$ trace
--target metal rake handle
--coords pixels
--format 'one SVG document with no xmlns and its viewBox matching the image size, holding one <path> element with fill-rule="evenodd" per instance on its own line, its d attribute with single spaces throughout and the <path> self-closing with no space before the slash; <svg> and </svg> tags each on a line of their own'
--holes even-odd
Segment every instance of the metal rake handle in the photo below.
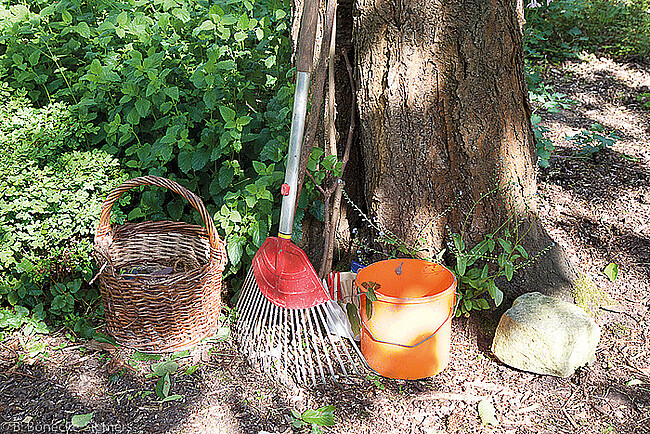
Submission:
<svg viewBox="0 0 650 434">
<path fill-rule="evenodd" d="M 225 266 L 226 260 L 226 255 L 223 242 L 217 233 L 213 220 L 199 197 L 176 182 L 165 178 L 154 176 L 144 176 L 127 180 L 112 191 L 103 203 L 99 223 L 95 233 L 94 241 L 97 244 L 99 240 L 109 234 L 111 230 L 110 220 L 112 205 L 126 192 L 134 187 L 149 185 L 167 188 L 171 191 L 185 198 L 200 215 L 204 223 L 208 236 L 210 247 L 210 262 L 213 258 L 216 251 L 221 253 L 217 256 L 223 261 L 219 264 L 219 268 Z"/>
</svg>

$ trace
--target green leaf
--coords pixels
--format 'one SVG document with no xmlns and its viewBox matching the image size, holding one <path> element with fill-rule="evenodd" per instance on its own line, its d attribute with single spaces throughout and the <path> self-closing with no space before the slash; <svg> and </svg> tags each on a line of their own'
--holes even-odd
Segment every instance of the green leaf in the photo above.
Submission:
<svg viewBox="0 0 650 434">
<path fill-rule="evenodd" d="M 332 426 L 336 423 L 334 415 L 335 406 L 331 405 L 322 407 L 316 410 L 308 410 L 302 413 L 302 419 L 306 422 L 311 424 L 315 424 L 321 426 Z"/>
<path fill-rule="evenodd" d="M 235 61 L 231 60 L 225 60 L 217 63 L 216 66 L 217 69 L 226 70 L 232 70 L 236 69 L 237 65 Z"/>
<path fill-rule="evenodd" d="M 504 264 L 504 272 L 506 277 L 508 281 L 511 281 L 513 277 L 514 271 L 514 265 L 509 261 L 505 261 Z"/>
<path fill-rule="evenodd" d="M 145 117 L 149 114 L 151 106 L 151 101 L 150 101 L 146 99 L 138 99 L 135 104 L 136 109 L 140 117 L 144 118 Z"/>
<path fill-rule="evenodd" d="M 171 395 L 167 396 L 161 400 L 162 403 L 178 400 L 183 398 L 183 395 L 173 394 L 175 395 Z"/>
<path fill-rule="evenodd" d="M 370 320 L 372 316 L 373 311 L 372 302 L 370 299 L 371 298 L 366 297 L 365 304 L 365 308 L 366 316 L 367 320 Z"/>
<path fill-rule="evenodd" d="M 127 217 L 128 220 L 134 220 L 140 217 L 142 217 L 145 215 L 142 213 L 142 209 L 140 207 L 136 207 L 136 208 L 129 212 L 128 216 Z"/>
<path fill-rule="evenodd" d="M 36 50 L 35 50 L 29 55 L 28 60 L 29 62 L 32 66 L 36 66 L 39 62 L 40 58 L 40 51 Z"/>
<path fill-rule="evenodd" d="M 157 382 L 155 388 L 155 392 L 159 399 L 163 399 L 167 396 L 164 394 L 165 376 L 162 376 Z M 165 375 L 168 377 L 167 373 Z"/>
<path fill-rule="evenodd" d="M 232 181 L 234 177 L 234 168 L 228 165 L 224 165 L 219 169 L 218 179 L 219 185 L 221 189 L 225 189 L 229 186 Z"/>
<path fill-rule="evenodd" d="M 173 373 L 177 371 L 179 366 L 177 362 L 169 360 L 157 363 L 156 363 L 151 366 L 151 368 L 154 374 L 162 378 L 164 375 Z"/>
<path fill-rule="evenodd" d="M 203 169 L 208 162 L 210 157 L 208 149 L 204 148 L 199 148 L 194 150 L 192 154 L 192 169 L 196 171 Z"/>
<path fill-rule="evenodd" d="M 465 244 L 461 235 L 457 233 L 452 233 L 451 235 L 454 245 L 455 248 L 457 252 L 463 252 L 465 248 Z"/>
<path fill-rule="evenodd" d="M 190 19 L 190 15 L 188 10 L 184 8 L 176 8 L 172 10 L 172 15 L 184 23 L 187 23 Z"/>
<path fill-rule="evenodd" d="M 495 302 L 496 307 L 500 306 L 503 301 L 504 297 L 504 295 L 502 291 L 498 288 L 495 285 L 495 295 L 493 298 Z"/>
<path fill-rule="evenodd" d="M 481 423 L 484 425 L 490 424 L 496 426 L 498 425 L 498 421 L 496 418 L 496 411 L 492 403 L 490 398 L 485 398 L 478 403 L 478 412 L 481 419 Z"/>
<path fill-rule="evenodd" d="M 139 361 L 157 361 L 161 359 L 161 355 L 157 354 L 152 354 L 142 353 L 138 351 L 134 351 L 136 352 L 130 357 L 132 360 Z"/>
<path fill-rule="evenodd" d="M 510 241 L 502 239 L 503 238 L 498 238 L 497 240 L 506 253 L 511 253 L 512 251 L 512 246 L 510 242 Z"/>
<path fill-rule="evenodd" d="M 238 236 L 234 236 L 229 239 L 226 246 L 228 257 L 232 265 L 238 265 L 240 261 L 243 254 L 243 248 L 245 244 L 245 238 Z"/>
<path fill-rule="evenodd" d="M 193 34 L 195 35 L 202 31 L 211 31 L 215 30 L 216 26 L 212 20 L 206 19 L 208 20 L 203 21 L 201 25 L 197 28 L 194 30 Z"/>
<path fill-rule="evenodd" d="M 618 269 L 618 264 L 614 263 L 610 263 L 605 267 L 604 272 L 604 274 L 608 277 L 611 282 L 615 281 L 618 275 L 619 270 Z"/>
<path fill-rule="evenodd" d="M 62 19 L 65 24 L 67 24 L 67 25 L 72 23 L 72 15 L 67 10 L 62 13 Z"/>
<path fill-rule="evenodd" d="M 467 259 L 465 255 L 461 255 L 457 257 L 456 270 L 458 274 L 459 278 L 460 277 L 464 275 L 466 271 Z"/>
<path fill-rule="evenodd" d="M 528 253 L 522 245 L 517 244 L 515 247 L 516 250 L 518 250 L 523 258 L 527 259 L 529 258 L 529 254 Z"/>
<path fill-rule="evenodd" d="M 489 269 L 488 264 L 485 264 L 481 272 L 480 278 L 483 279 L 487 279 L 489 271 Z"/>
<path fill-rule="evenodd" d="M 90 38 L 92 37 L 92 33 L 90 28 L 86 22 L 82 21 L 81 21 L 74 27 L 76 31 L 81 37 L 86 38 Z"/>
<path fill-rule="evenodd" d="M 356 337 L 360 333 L 360 329 L 361 325 L 358 311 L 356 307 L 353 303 L 346 303 L 346 310 L 349 321 L 353 332 Z"/>
<path fill-rule="evenodd" d="M 264 163 L 257 161 L 253 161 L 252 163 L 255 171 L 257 174 L 262 175 L 266 174 L 267 167 L 266 166 Z"/>
<path fill-rule="evenodd" d="M 180 100 L 179 99 L 179 88 L 175 86 L 171 86 L 173 87 L 163 88 L 163 92 L 173 100 L 176 101 Z"/>
<path fill-rule="evenodd" d="M 129 112 L 126 118 L 126 120 L 129 124 L 134 125 L 138 125 L 140 122 L 140 115 L 138 112 L 137 108 L 133 107 Z"/>
<path fill-rule="evenodd" d="M 192 162 L 193 160 L 192 153 L 191 153 L 187 151 L 183 151 L 178 154 L 178 165 L 181 170 L 185 173 L 189 173 L 192 167 Z"/>
<path fill-rule="evenodd" d="M 74 427 L 79 428 L 83 428 L 89 425 L 93 417 L 93 412 L 86 414 L 74 415 L 72 418 L 71 422 Z"/>
<path fill-rule="evenodd" d="M 236 112 L 232 109 L 228 107 L 223 106 L 219 106 L 219 110 L 223 119 L 227 122 L 232 121 L 234 120 L 236 116 Z"/>
<path fill-rule="evenodd" d="M 121 26 L 122 26 L 126 25 L 128 18 L 127 12 L 123 11 L 116 17 L 116 23 Z"/>
</svg>

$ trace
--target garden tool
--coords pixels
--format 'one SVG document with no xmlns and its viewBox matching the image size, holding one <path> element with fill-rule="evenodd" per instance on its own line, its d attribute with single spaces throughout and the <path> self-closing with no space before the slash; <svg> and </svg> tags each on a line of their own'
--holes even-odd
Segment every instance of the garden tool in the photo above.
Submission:
<svg viewBox="0 0 650 434">
<path fill-rule="evenodd" d="M 305 0 L 298 40 L 297 65 L 297 77 L 289 144 L 289 151 L 284 183 L 281 190 L 283 196 L 278 237 L 268 237 L 253 258 L 253 262 L 242 287 L 237 304 L 237 336 L 240 348 L 252 364 L 271 376 L 291 380 L 300 385 L 315 385 L 320 382 L 326 385 L 328 377 L 334 379 L 353 371 L 359 374 L 348 346 L 352 347 L 364 363 L 363 357 L 354 341 L 346 315 L 337 303 L 331 299 L 304 252 L 291 242 L 297 192 L 298 173 L 307 107 L 307 102 L 312 66 L 318 2 L 313 0 Z"/>
</svg>

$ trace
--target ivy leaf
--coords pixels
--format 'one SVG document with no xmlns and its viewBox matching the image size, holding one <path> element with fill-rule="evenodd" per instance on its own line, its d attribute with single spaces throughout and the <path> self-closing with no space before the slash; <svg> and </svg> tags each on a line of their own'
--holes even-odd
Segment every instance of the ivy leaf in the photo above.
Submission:
<svg viewBox="0 0 650 434">
<path fill-rule="evenodd" d="M 496 411 L 492 403 L 490 398 L 485 398 L 478 403 L 478 412 L 481 419 L 482 424 L 486 425 L 490 424 L 496 426 L 498 425 L 498 421 L 496 418 Z"/>
</svg>

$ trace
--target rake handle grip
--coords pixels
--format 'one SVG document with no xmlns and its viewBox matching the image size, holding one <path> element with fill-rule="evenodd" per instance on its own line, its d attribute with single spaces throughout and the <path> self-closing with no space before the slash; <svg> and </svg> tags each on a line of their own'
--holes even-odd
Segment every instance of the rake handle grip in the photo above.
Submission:
<svg viewBox="0 0 650 434">
<path fill-rule="evenodd" d="M 306 0 L 304 1 L 298 38 L 298 47 L 296 60 L 298 71 L 311 73 L 313 65 L 313 55 L 318 13 L 318 2 L 314 0 Z"/>
</svg>

